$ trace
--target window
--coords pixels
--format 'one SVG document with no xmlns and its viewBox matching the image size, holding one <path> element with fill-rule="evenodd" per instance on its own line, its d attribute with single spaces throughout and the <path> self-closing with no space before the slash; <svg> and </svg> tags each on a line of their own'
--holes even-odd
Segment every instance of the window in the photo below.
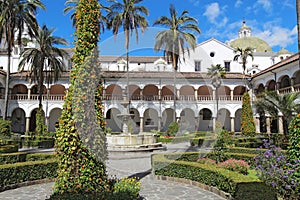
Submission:
<svg viewBox="0 0 300 200">
<path fill-rule="evenodd" d="M 195 61 L 195 71 L 201 71 L 201 61 Z"/>
<path fill-rule="evenodd" d="M 230 62 L 229 61 L 225 61 L 224 63 L 225 67 L 225 71 L 228 72 L 230 71 Z"/>
<path fill-rule="evenodd" d="M 214 57 L 215 56 L 215 52 L 211 52 L 210 55 L 210 57 Z"/>
</svg>

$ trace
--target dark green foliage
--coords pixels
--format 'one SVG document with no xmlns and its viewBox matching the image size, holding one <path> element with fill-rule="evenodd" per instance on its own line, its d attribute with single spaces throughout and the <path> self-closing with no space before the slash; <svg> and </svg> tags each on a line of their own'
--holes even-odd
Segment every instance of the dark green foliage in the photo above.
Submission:
<svg viewBox="0 0 300 200">
<path fill-rule="evenodd" d="M 292 162 L 296 160 L 300 160 L 300 114 L 298 114 L 291 122 L 289 126 L 289 141 L 290 145 L 288 148 L 287 155 L 288 153 L 288 159 L 291 163 Z"/>
<path fill-rule="evenodd" d="M 0 153 L 11 153 L 18 152 L 19 147 L 17 146 L 19 145 L 3 145 L 5 146 L 0 146 Z"/>
<path fill-rule="evenodd" d="M 160 154 L 161 155 L 154 155 L 152 158 L 153 168 L 155 175 L 159 175 L 172 177 L 176 177 L 188 179 L 195 181 L 200 182 L 207 185 L 217 187 L 217 188 L 230 194 L 236 199 L 250 200 L 255 199 L 260 199 L 277 200 L 275 193 L 269 187 L 265 186 L 262 182 L 255 180 L 250 177 L 224 169 L 218 167 L 213 165 L 201 164 L 193 162 L 181 161 L 169 160 L 165 157 L 170 158 L 169 154 L 164 155 Z M 190 153 L 191 155 L 195 154 L 197 153 Z"/>
<path fill-rule="evenodd" d="M 247 91 L 243 96 L 242 107 L 241 125 L 241 130 L 242 134 L 249 136 L 253 136 L 255 134 L 255 130 L 256 131 L 254 122 L 252 109 L 250 99 L 250 97 Z"/>
<path fill-rule="evenodd" d="M 46 131 L 47 133 L 47 127 L 44 122 L 45 122 L 44 116 L 44 112 L 42 108 L 39 108 L 36 114 L 36 127 L 35 131 L 36 135 L 43 135 Z"/>
<path fill-rule="evenodd" d="M 0 136 L 10 137 L 11 135 L 11 121 L 9 120 L 4 120 L 0 119 Z"/>
<path fill-rule="evenodd" d="M 26 157 L 27 153 L 21 152 L 18 152 L 14 153 L 10 153 L 0 154 L 0 165 L 3 164 L 8 164 L 20 162 L 24 162 L 26 161 Z"/>
<path fill-rule="evenodd" d="M 55 155 L 54 154 L 42 153 L 35 153 L 33 154 L 27 154 L 26 159 L 26 161 L 39 161 L 43 160 L 54 159 L 55 157 Z"/>
<path fill-rule="evenodd" d="M 104 161 L 107 155 L 106 148 L 106 139 L 104 133 L 100 126 L 105 123 L 99 122 L 103 119 L 98 115 L 102 112 L 95 112 L 95 106 L 98 101 L 97 96 L 95 99 L 95 92 L 99 83 L 97 67 L 99 66 L 97 60 L 97 44 L 99 40 L 99 34 L 100 30 L 99 23 L 99 19 L 101 15 L 99 2 L 95 0 L 80 0 L 76 6 L 75 17 L 76 25 L 75 40 L 75 53 L 72 59 L 73 63 L 70 79 L 71 84 L 68 91 L 65 101 L 57 132 L 56 147 L 59 162 L 58 169 L 58 175 L 55 183 L 54 196 L 75 193 L 99 193 L 104 194 L 108 190 L 106 172 Z M 97 109 L 101 108 L 97 106 Z"/>
<path fill-rule="evenodd" d="M 179 130 L 178 123 L 174 122 L 171 122 L 169 125 L 168 130 L 167 128 L 166 135 L 169 136 L 174 136 L 178 131 Z"/>
<path fill-rule="evenodd" d="M 216 161 L 217 163 L 222 162 L 226 160 L 226 156 L 224 154 L 227 150 L 227 149 L 231 144 L 232 142 L 231 137 L 228 131 L 217 127 L 216 130 L 217 136 L 216 140 L 213 145 L 213 153 L 216 157 Z"/>
<path fill-rule="evenodd" d="M 38 180 L 48 178 L 52 178 L 56 177 L 57 161 L 52 159 L 50 160 L 31 162 L 16 163 L 12 164 L 0 165 L 0 187 L 6 186 L 23 182 L 27 181 Z"/>
</svg>

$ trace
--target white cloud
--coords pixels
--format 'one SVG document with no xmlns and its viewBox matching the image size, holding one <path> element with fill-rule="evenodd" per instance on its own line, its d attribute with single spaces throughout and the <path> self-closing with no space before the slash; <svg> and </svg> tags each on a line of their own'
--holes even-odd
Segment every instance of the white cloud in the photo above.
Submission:
<svg viewBox="0 0 300 200">
<path fill-rule="evenodd" d="M 237 0 L 234 5 L 234 7 L 238 8 L 244 3 L 240 0 Z"/>
<path fill-rule="evenodd" d="M 268 43 L 271 47 L 275 47 L 277 46 L 284 47 L 284 48 L 291 44 L 294 44 L 295 40 L 297 36 L 297 28 L 295 27 L 291 30 L 287 28 L 284 28 L 279 26 L 275 26 L 273 27 L 265 30 L 254 35 L 257 37 L 262 39 Z"/>
<path fill-rule="evenodd" d="M 272 4 L 270 0 L 257 0 L 257 1 L 254 5 L 254 9 L 258 8 L 258 7 L 262 6 L 262 7 L 265 11 L 269 13 L 272 12 Z"/>
<path fill-rule="evenodd" d="M 220 8 L 218 3 L 213 3 L 209 4 L 206 8 L 206 10 L 203 15 L 206 16 L 211 23 L 215 23 L 215 19 L 220 15 Z"/>
<path fill-rule="evenodd" d="M 198 6 L 200 5 L 200 0 L 189 0 L 192 4 L 192 5 L 197 7 Z"/>
</svg>

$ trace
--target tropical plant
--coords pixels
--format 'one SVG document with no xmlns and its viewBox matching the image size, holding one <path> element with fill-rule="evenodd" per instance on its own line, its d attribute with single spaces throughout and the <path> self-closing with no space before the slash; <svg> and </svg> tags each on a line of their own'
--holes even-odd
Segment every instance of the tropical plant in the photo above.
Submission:
<svg viewBox="0 0 300 200">
<path fill-rule="evenodd" d="M 155 40 L 154 51 L 163 51 L 164 55 L 167 59 L 165 60 L 171 60 L 174 71 L 174 86 L 173 90 L 174 100 L 174 108 L 173 121 L 176 122 L 176 72 L 178 69 L 179 55 L 182 54 L 184 60 L 184 49 L 186 48 L 186 51 L 189 55 L 189 48 L 186 47 L 190 46 L 194 50 L 196 46 L 197 39 L 193 32 L 199 33 L 200 35 L 200 30 L 197 24 L 198 24 L 196 19 L 188 15 L 188 11 L 184 10 L 179 16 L 173 4 L 170 4 L 169 10 L 170 14 L 170 17 L 162 16 L 155 21 L 152 25 L 160 25 L 168 29 L 161 31 L 156 34 Z"/>
<path fill-rule="evenodd" d="M 283 121 L 284 133 L 287 133 L 288 129 L 288 125 L 292 119 L 294 115 L 294 113 L 299 113 L 300 111 L 300 93 L 294 92 L 296 93 L 279 94 L 275 91 L 267 91 L 260 97 L 262 98 L 257 99 L 255 103 L 255 106 L 257 110 L 262 110 L 269 113 L 273 118 L 277 118 L 279 112 L 281 113 L 283 117 Z"/>
<path fill-rule="evenodd" d="M 300 114 L 297 114 L 294 118 L 289 125 L 289 145 L 287 153 L 288 153 L 288 158 L 290 162 L 295 162 L 295 161 L 300 159 Z M 300 170 L 298 173 L 300 179 Z"/>
<path fill-rule="evenodd" d="M 245 75 L 246 71 L 246 65 L 248 57 L 252 58 L 252 60 L 254 59 L 253 54 L 253 48 L 249 47 L 248 47 L 244 49 L 238 47 L 238 48 L 235 49 L 234 52 L 235 55 L 233 59 L 235 61 L 239 61 L 239 58 L 242 62 L 243 75 Z"/>
<path fill-rule="evenodd" d="M 126 58 L 127 81 L 128 85 L 129 56 L 129 52 L 130 36 L 135 31 L 136 41 L 138 42 L 139 31 L 138 29 L 139 27 L 142 33 L 145 31 L 148 26 L 147 20 L 144 16 L 149 14 L 148 9 L 143 6 L 136 5 L 140 3 L 144 0 L 124 0 L 121 2 L 114 0 L 110 0 L 108 1 L 114 3 L 109 6 L 109 11 L 106 17 L 108 21 L 108 29 L 112 29 L 115 38 L 119 32 L 120 27 L 122 27 L 124 31 L 125 38 Z M 129 91 L 127 91 L 127 95 L 129 96 Z M 128 100 L 129 100 L 128 96 L 127 96 Z"/>
<path fill-rule="evenodd" d="M 241 130 L 242 134 L 249 136 L 253 136 L 255 134 L 256 130 L 254 122 L 252 108 L 250 100 L 250 96 L 248 92 L 245 92 L 242 99 L 242 106 L 241 123 Z"/>
<path fill-rule="evenodd" d="M 215 90 L 215 95 L 217 111 L 218 113 L 218 89 L 221 85 L 221 79 L 226 77 L 226 71 L 224 67 L 223 67 L 219 64 L 216 65 L 212 65 L 210 66 L 212 67 L 208 68 L 207 77 L 208 75 L 210 79 L 211 77 L 211 82 L 213 86 L 214 86 L 216 91 Z"/>
<path fill-rule="evenodd" d="M 59 163 L 57 176 L 54 188 L 54 195 L 58 196 L 72 194 L 76 193 L 81 194 L 99 194 L 98 199 L 106 199 L 102 197 L 107 191 L 108 187 L 105 163 L 107 156 L 106 138 L 103 130 L 99 127 L 100 122 L 95 110 L 96 99 L 95 94 L 99 81 L 98 60 L 98 56 L 97 45 L 99 40 L 100 28 L 99 22 L 101 17 L 100 6 L 97 0 L 80 0 L 76 8 L 75 23 L 76 21 L 75 42 L 75 53 L 73 57 L 73 65 L 70 77 L 71 84 L 68 90 L 58 128 L 56 138 L 56 151 Z"/>
<path fill-rule="evenodd" d="M 5 98 L 4 110 L 3 115 L 3 119 L 5 120 L 7 116 L 9 84 L 10 77 L 11 59 L 12 51 L 16 44 L 22 47 L 22 35 L 25 30 L 28 32 L 29 36 L 32 36 L 33 32 L 38 29 L 38 25 L 35 16 L 37 12 L 38 8 L 46 9 L 44 5 L 41 1 L 37 0 L 1 0 L 0 3 L 0 43 L 5 42 L 6 46 L 8 59 L 6 73 Z"/>
<path fill-rule="evenodd" d="M 171 59 L 166 59 L 172 61 L 172 65 L 175 71 L 178 69 L 179 55 L 183 53 L 185 49 L 189 54 L 189 48 L 185 47 L 190 46 L 194 50 L 196 46 L 196 41 L 197 43 L 196 37 L 193 33 L 195 32 L 200 34 L 200 30 L 197 24 L 198 24 L 196 19 L 188 15 L 188 11 L 184 10 L 179 16 L 174 6 L 171 3 L 169 10 L 170 14 L 170 18 L 166 16 L 162 16 L 155 21 L 153 25 L 160 25 L 168 29 L 161 31 L 156 34 L 155 41 L 154 49 L 157 51 L 163 51 L 165 56 Z"/>
<path fill-rule="evenodd" d="M 18 69 L 21 71 L 26 71 L 28 66 L 29 73 L 29 77 L 34 81 L 38 83 L 39 97 L 39 108 L 42 108 L 42 99 L 44 82 L 50 83 L 53 81 L 57 81 L 59 77 L 61 72 L 65 69 L 65 64 L 64 66 L 63 57 L 67 54 L 64 50 L 55 46 L 56 45 L 67 45 L 66 40 L 60 37 L 53 36 L 54 29 L 48 29 L 44 24 L 33 36 L 33 42 L 37 45 L 34 47 L 26 48 L 20 53 L 21 58 Z M 44 75 L 47 71 L 47 76 Z"/>
</svg>

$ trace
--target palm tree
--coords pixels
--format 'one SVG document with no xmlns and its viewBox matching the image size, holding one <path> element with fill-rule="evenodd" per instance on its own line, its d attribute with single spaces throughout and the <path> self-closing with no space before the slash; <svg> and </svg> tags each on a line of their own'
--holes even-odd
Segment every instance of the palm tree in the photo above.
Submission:
<svg viewBox="0 0 300 200">
<path fill-rule="evenodd" d="M 248 57 L 251 57 L 253 61 L 254 57 L 253 56 L 253 50 L 254 52 L 253 48 L 249 47 L 248 47 L 244 49 L 238 47 L 238 48 L 235 49 L 234 52 L 235 55 L 233 60 L 236 61 L 238 61 L 240 59 L 242 62 L 243 75 L 245 76 L 246 66 L 247 61 Z"/>
<path fill-rule="evenodd" d="M 8 60 L 6 77 L 5 92 L 5 103 L 4 108 L 3 119 L 5 120 L 7 116 L 8 100 L 8 95 L 10 75 L 11 61 L 11 57 L 12 51 L 16 44 L 22 46 L 22 34 L 27 27 L 28 35 L 32 36 L 34 30 L 37 30 L 38 26 L 37 21 L 35 17 L 38 7 L 39 8 L 45 9 L 45 5 L 38 0 L 1 0 L 0 3 L 0 43 L 5 42 L 7 51 Z"/>
<path fill-rule="evenodd" d="M 67 0 L 65 3 L 66 6 L 68 6 L 64 8 L 63 12 L 67 14 L 68 13 L 73 12 L 70 17 L 71 17 L 71 19 L 74 27 L 76 24 L 76 16 L 75 18 L 76 13 L 76 9 L 78 5 L 80 0 Z M 101 15 L 100 18 L 99 23 L 100 21 L 100 29 L 104 32 L 105 27 L 107 23 L 107 20 L 105 16 Z M 108 13 L 109 9 L 110 8 L 103 6 L 103 5 L 99 3 L 100 7 L 100 10 L 107 11 Z"/>
<path fill-rule="evenodd" d="M 193 32 L 200 34 L 200 30 L 197 24 L 198 24 L 196 19 L 188 15 L 188 11 L 184 10 L 179 16 L 173 4 L 171 4 L 169 9 L 170 13 L 170 18 L 166 16 L 163 16 L 156 20 L 153 25 L 162 25 L 168 29 L 157 33 L 155 40 L 155 44 L 154 48 L 157 52 L 163 50 L 165 56 L 169 57 L 172 62 L 172 66 L 176 72 L 178 68 L 179 54 L 184 53 L 184 49 L 188 44 L 193 50 L 195 49 L 197 40 Z M 189 49 L 187 47 L 186 51 L 189 53 Z"/>
<path fill-rule="evenodd" d="M 207 74 L 211 79 L 212 85 L 214 86 L 216 90 L 215 91 L 215 96 L 216 102 L 217 112 L 218 114 L 218 89 L 221 85 L 221 78 L 225 78 L 226 72 L 225 68 L 223 67 L 219 64 L 215 65 L 211 65 L 210 69 L 209 67 L 208 70 Z"/>
<path fill-rule="evenodd" d="M 26 66 L 29 66 L 29 78 L 30 76 L 34 82 L 35 80 L 38 84 L 39 92 L 39 109 L 42 109 L 42 104 L 43 86 L 45 79 L 45 71 L 50 72 L 50 75 L 46 77 L 48 78 L 47 82 L 51 82 L 52 80 L 56 81 L 59 77 L 65 66 L 63 62 L 63 58 L 66 53 L 65 51 L 59 48 L 55 47 L 55 45 L 68 45 L 65 39 L 58 37 L 52 35 L 54 29 L 48 29 L 45 25 L 37 31 L 34 35 L 34 41 L 37 46 L 32 48 L 27 48 L 22 51 L 20 55 L 22 58 L 19 64 L 19 70 L 22 71 L 27 70 Z"/>
<path fill-rule="evenodd" d="M 188 11 L 184 10 L 179 16 L 174 6 L 175 5 L 170 4 L 169 13 L 170 11 L 170 18 L 166 16 L 162 16 L 155 21 L 153 25 L 160 25 L 165 27 L 168 29 L 158 32 L 155 38 L 155 42 L 154 49 L 157 51 L 163 51 L 166 58 L 167 56 L 167 60 L 171 60 L 174 71 L 174 89 L 173 93 L 174 97 L 174 108 L 173 121 L 177 120 L 176 119 L 176 85 L 175 87 L 176 79 L 176 72 L 178 68 L 179 55 L 182 54 L 184 57 L 184 47 L 190 46 L 193 50 L 195 49 L 197 40 L 193 32 L 200 34 L 200 30 L 197 24 L 198 24 L 196 19 L 188 15 Z M 189 47 L 186 50 L 189 55 Z"/>
<path fill-rule="evenodd" d="M 114 35 L 116 36 L 119 32 L 120 27 L 123 27 L 124 32 L 125 36 L 126 60 L 127 80 L 127 87 L 126 96 L 129 102 L 128 74 L 129 66 L 129 44 L 130 36 L 135 30 L 136 40 L 138 43 L 138 28 L 140 28 L 142 33 L 145 31 L 148 26 L 147 20 L 144 15 L 148 16 L 149 13 L 147 8 L 143 6 L 136 5 L 140 3 L 144 0 L 123 0 L 122 3 L 114 0 L 108 0 L 113 3 L 109 8 L 110 12 L 106 15 L 108 22 L 108 29 L 112 29 Z"/>
<path fill-rule="evenodd" d="M 264 112 L 268 112 L 273 118 L 277 118 L 279 112 L 282 112 L 281 113 L 283 117 L 283 121 L 284 133 L 287 133 L 288 127 L 289 122 L 292 120 L 294 113 L 299 113 L 300 111 L 300 93 L 295 93 L 279 94 L 274 91 L 270 91 L 272 92 L 265 92 L 263 96 L 255 102 L 255 106 L 257 110 L 263 110 Z"/>
</svg>

